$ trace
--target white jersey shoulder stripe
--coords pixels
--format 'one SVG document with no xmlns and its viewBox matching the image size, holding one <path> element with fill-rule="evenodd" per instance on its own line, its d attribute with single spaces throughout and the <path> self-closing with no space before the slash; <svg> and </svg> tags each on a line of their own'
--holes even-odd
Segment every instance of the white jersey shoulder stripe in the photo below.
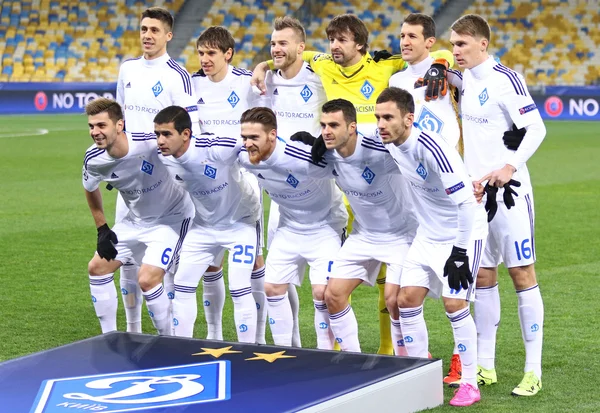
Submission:
<svg viewBox="0 0 600 413">
<path fill-rule="evenodd" d="M 492 68 L 498 72 L 506 75 L 512 84 L 515 91 L 518 95 L 526 96 L 526 90 L 524 86 L 517 75 L 517 73 L 510 69 L 500 64 L 497 65 Z"/>
<path fill-rule="evenodd" d="M 167 65 L 179 73 L 182 79 L 184 87 L 184 92 L 189 95 L 192 96 L 192 89 L 190 77 L 186 70 L 182 68 L 179 64 L 172 59 L 171 58 L 168 62 L 167 60 Z"/>
<path fill-rule="evenodd" d="M 448 160 L 441 147 L 428 135 L 424 132 L 421 132 L 418 138 L 418 142 L 431 152 L 435 159 L 442 172 L 448 173 L 453 172 L 453 170 Z"/>
</svg>

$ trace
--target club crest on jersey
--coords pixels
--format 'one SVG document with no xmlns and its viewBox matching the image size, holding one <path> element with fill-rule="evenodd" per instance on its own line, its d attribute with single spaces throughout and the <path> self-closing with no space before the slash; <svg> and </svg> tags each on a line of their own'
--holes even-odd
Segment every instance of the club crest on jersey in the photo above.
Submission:
<svg viewBox="0 0 600 413">
<path fill-rule="evenodd" d="M 149 175 L 152 175 L 153 171 L 153 164 L 150 163 L 145 160 L 142 162 L 141 169 L 141 170 Z"/>
<path fill-rule="evenodd" d="M 226 360 L 210 362 L 115 373 L 46 380 L 41 385 L 34 405 L 31 410 L 40 413 L 48 413 L 61 412 L 72 408 L 106 412 L 145 411 L 152 409 L 196 404 L 230 399 L 230 362 Z"/>
<path fill-rule="evenodd" d="M 159 81 L 152 87 L 152 91 L 153 91 L 155 97 L 157 97 L 163 90 L 163 88 L 161 82 Z"/>
<path fill-rule="evenodd" d="M 216 179 L 217 169 L 208 165 L 205 165 L 204 171 L 204 175 L 212 179 Z"/>
<path fill-rule="evenodd" d="M 362 176 L 369 185 L 372 183 L 376 175 L 370 168 L 366 167 L 365 168 L 361 176 Z"/>
<path fill-rule="evenodd" d="M 292 174 L 289 174 L 286 180 L 286 182 L 294 188 L 295 188 L 298 186 L 299 182 Z"/>
<path fill-rule="evenodd" d="M 360 91 L 365 98 L 368 99 L 369 99 L 375 90 L 374 88 L 368 80 L 365 80 L 365 81 L 360 90 Z"/>
<path fill-rule="evenodd" d="M 428 173 L 424 166 L 422 164 L 420 162 L 416 170 L 417 174 L 423 178 L 425 180 L 427 179 Z"/>
<path fill-rule="evenodd" d="M 227 100 L 231 105 L 233 109 L 236 106 L 240 100 L 238 96 L 235 92 L 236 91 L 232 91 Z"/>
<path fill-rule="evenodd" d="M 479 101 L 481 106 L 482 106 L 488 101 L 489 97 L 487 90 L 487 88 L 486 88 L 480 93 L 479 97 Z"/>
<path fill-rule="evenodd" d="M 444 124 L 444 122 L 429 109 L 427 107 L 423 106 L 417 120 L 418 124 L 422 130 L 427 130 L 438 133 L 442 131 Z"/>
<path fill-rule="evenodd" d="M 304 100 L 306 102 L 312 97 L 313 93 L 310 88 L 309 88 L 306 84 L 300 93 L 301 96 Z"/>
</svg>

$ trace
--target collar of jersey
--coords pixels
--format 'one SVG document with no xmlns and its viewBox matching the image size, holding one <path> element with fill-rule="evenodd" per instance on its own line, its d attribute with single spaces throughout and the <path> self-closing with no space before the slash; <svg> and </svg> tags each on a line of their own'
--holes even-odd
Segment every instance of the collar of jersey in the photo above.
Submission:
<svg viewBox="0 0 600 413">
<path fill-rule="evenodd" d="M 340 65 L 336 65 L 341 74 L 346 78 L 351 78 L 357 74 L 366 66 L 368 59 L 372 59 L 368 52 L 361 58 L 361 60 L 354 65 L 347 67 L 343 67 Z"/>
<path fill-rule="evenodd" d="M 493 68 L 497 63 L 493 57 L 489 55 L 488 59 L 479 65 L 471 69 L 470 70 L 471 74 L 478 80 L 482 79 L 486 77 L 492 73 Z"/>
<path fill-rule="evenodd" d="M 278 137 L 275 142 L 275 148 L 269 158 L 263 161 L 262 162 L 268 165 L 272 166 L 276 164 L 280 156 L 280 153 L 284 152 L 286 144 L 286 142 Z"/>
<path fill-rule="evenodd" d="M 429 55 L 423 61 L 418 63 L 414 65 L 408 64 L 408 69 L 410 73 L 418 76 L 421 77 L 424 75 L 431 65 L 433 63 L 434 59 Z"/>
<path fill-rule="evenodd" d="M 144 65 L 145 66 L 149 67 L 153 67 L 162 65 L 171 59 L 167 52 L 165 54 L 155 59 L 149 60 L 145 59 L 142 54 L 142 61 Z"/>
<path fill-rule="evenodd" d="M 397 146 L 399 150 L 405 153 L 408 152 L 414 148 L 418 139 L 418 137 L 420 134 L 422 130 L 417 123 L 414 123 L 412 128 L 411 133 L 405 142 L 398 146 Z"/>
</svg>

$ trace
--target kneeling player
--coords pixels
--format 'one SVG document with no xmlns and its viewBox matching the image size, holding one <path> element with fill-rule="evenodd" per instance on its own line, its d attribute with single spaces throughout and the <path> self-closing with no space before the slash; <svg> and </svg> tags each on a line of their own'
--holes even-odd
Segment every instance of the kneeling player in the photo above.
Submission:
<svg viewBox="0 0 600 413">
<path fill-rule="evenodd" d="M 160 335 L 172 335 L 169 300 L 162 284 L 163 278 L 184 238 L 193 212 L 193 206 L 187 194 L 171 180 L 166 169 L 160 161 L 156 148 L 155 138 L 147 135 L 124 132 L 123 114 L 120 105 L 113 100 L 98 98 L 86 106 L 90 134 L 96 144 L 86 151 L 83 169 L 83 183 L 88 204 L 98 230 L 97 254 L 93 257 L 88 266 L 92 299 L 103 333 L 116 330 L 117 296 L 113 278 L 114 272 L 124 264 L 140 265 L 138 279 L 153 323 Z M 110 230 L 104 216 L 101 193 L 98 187 L 103 180 L 118 190 L 130 212 Z"/>
</svg>

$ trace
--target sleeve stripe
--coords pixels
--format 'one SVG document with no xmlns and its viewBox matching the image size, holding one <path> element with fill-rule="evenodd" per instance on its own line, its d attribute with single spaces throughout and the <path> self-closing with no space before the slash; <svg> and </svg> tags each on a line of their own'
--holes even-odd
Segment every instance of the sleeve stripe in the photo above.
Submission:
<svg viewBox="0 0 600 413">
<path fill-rule="evenodd" d="M 132 138 L 132 141 L 144 141 L 155 140 L 157 139 L 155 135 L 154 137 L 137 138 Z"/>
<path fill-rule="evenodd" d="M 201 138 L 197 138 L 196 140 L 196 144 L 222 143 L 230 144 L 234 145 L 237 144 L 237 140 L 228 138 L 215 138 L 211 139 Z"/>
<path fill-rule="evenodd" d="M 521 95 L 526 96 L 526 92 L 524 87 L 520 80 L 515 72 L 504 66 L 500 65 L 496 65 L 493 69 L 498 72 L 504 74 L 508 77 L 512 84 L 514 88 L 517 95 Z"/>
<path fill-rule="evenodd" d="M 448 69 L 448 73 L 449 72 L 455 75 L 461 79 L 463 79 L 462 73 L 460 71 L 452 69 Z"/>
<path fill-rule="evenodd" d="M 149 133 L 135 132 L 130 132 L 130 134 L 134 137 L 138 137 L 157 136 L 153 133 Z"/>
<path fill-rule="evenodd" d="M 288 145 L 286 145 L 284 152 L 286 154 L 292 156 L 296 158 L 305 160 L 313 164 L 322 167 L 326 167 L 327 163 L 323 161 L 316 163 L 312 160 L 312 157 L 310 153 L 299 148 Z"/>
<path fill-rule="evenodd" d="M 374 146 L 378 146 L 384 148 L 384 146 L 382 142 L 370 138 L 364 137 L 363 138 L 363 142 L 365 142 Z"/>
<path fill-rule="evenodd" d="M 100 152 L 93 154 L 89 154 L 91 155 L 85 157 L 84 162 L 85 167 L 87 168 L 87 165 L 90 160 L 104 153 L 105 151 L 106 150 L 101 150 Z"/>
<path fill-rule="evenodd" d="M 327 166 L 320 163 L 317 163 L 319 164 L 313 162 L 312 159 L 307 159 L 303 157 L 287 152 L 285 152 L 285 154 L 291 157 L 307 162 L 322 168 L 324 168 Z"/>
<path fill-rule="evenodd" d="M 169 67 L 170 67 L 179 73 L 183 81 L 184 88 L 184 92 L 191 96 L 192 96 L 192 90 L 190 77 L 188 73 L 180 66 L 173 60 L 172 59 L 167 62 L 167 63 Z"/>
<path fill-rule="evenodd" d="M 386 148 L 382 146 L 378 146 L 372 145 L 368 143 L 363 141 L 361 144 L 361 146 L 369 149 L 384 152 L 388 152 Z"/>
<path fill-rule="evenodd" d="M 418 141 L 422 144 L 432 153 L 442 172 L 448 173 L 453 172 L 453 170 L 448 160 L 442 150 L 436 142 L 432 140 L 430 136 L 429 136 L 423 132 L 419 136 Z"/>
<path fill-rule="evenodd" d="M 232 144 L 228 144 L 216 142 L 211 142 L 209 143 L 196 143 L 195 147 L 212 147 L 214 146 L 229 147 L 233 148 L 237 145 Z"/>
</svg>

